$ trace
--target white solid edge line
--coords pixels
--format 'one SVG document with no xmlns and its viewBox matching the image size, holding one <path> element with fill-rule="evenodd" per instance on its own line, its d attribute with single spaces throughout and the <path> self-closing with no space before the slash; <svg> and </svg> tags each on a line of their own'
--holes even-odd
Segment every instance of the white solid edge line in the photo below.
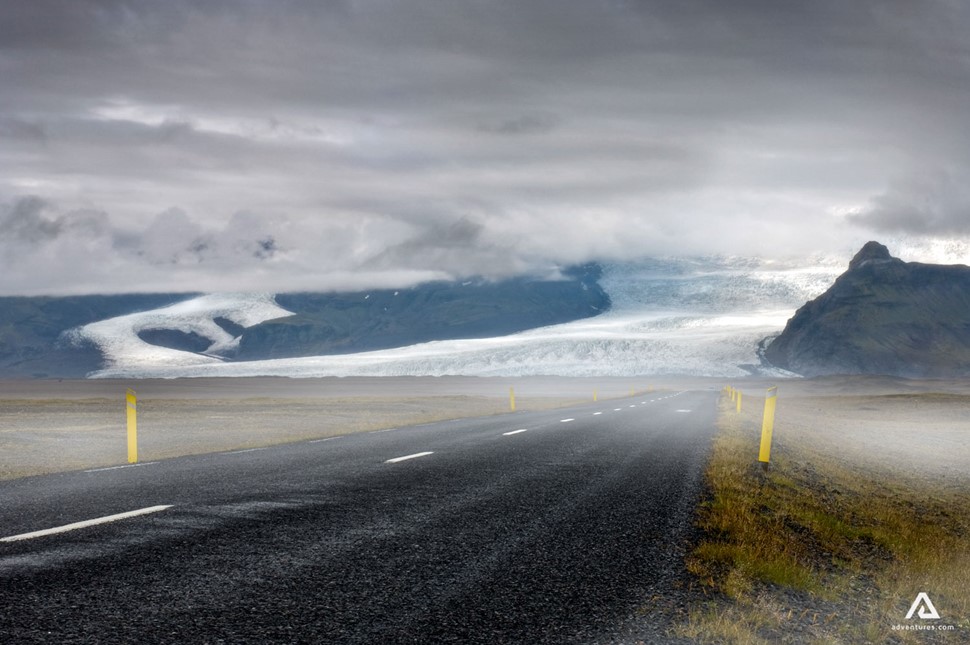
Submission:
<svg viewBox="0 0 970 645">
<path fill-rule="evenodd" d="M 229 451 L 222 453 L 228 455 L 249 453 L 259 451 L 263 451 L 269 449 L 266 447 L 256 447 L 258 448 L 241 449 L 239 450 Z"/>
<path fill-rule="evenodd" d="M 92 473 L 108 471 L 129 468 L 151 465 L 154 465 L 160 462 L 143 462 L 139 463 L 116 466 L 99 468 L 94 469 L 90 469 L 83 471 L 86 473 Z"/>
<path fill-rule="evenodd" d="M 527 429 L 520 429 L 518 430 L 512 431 L 504 433 L 503 432 L 503 436 L 509 436 L 521 433 L 527 432 Z"/>
<path fill-rule="evenodd" d="M 172 505 L 160 505 L 94 519 L 79 522 L 49 529 L 41 530 L 3 538 L 0 538 L 0 542 L 10 542 L 31 539 L 70 531 L 89 527 L 162 511 L 172 507 Z"/>
<path fill-rule="evenodd" d="M 409 455 L 386 460 L 384 463 L 395 463 L 407 460 L 426 456 L 434 454 L 433 452 L 422 452 L 418 453 Z"/>
</svg>

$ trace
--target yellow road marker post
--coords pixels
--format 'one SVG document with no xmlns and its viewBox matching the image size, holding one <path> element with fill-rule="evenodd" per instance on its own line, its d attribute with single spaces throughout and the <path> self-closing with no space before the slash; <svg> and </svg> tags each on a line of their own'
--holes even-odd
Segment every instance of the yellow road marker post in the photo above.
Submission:
<svg viewBox="0 0 970 645">
<path fill-rule="evenodd" d="M 770 459 L 770 455 L 777 395 L 777 385 L 768 389 L 766 394 L 761 440 L 759 458 L 763 469 L 767 471 Z"/>
<path fill-rule="evenodd" d="M 739 389 L 736 393 L 736 411 L 737 413 L 741 413 L 742 400 L 742 394 L 740 390 Z"/>
<path fill-rule="evenodd" d="M 594 389 L 593 392 L 593 401 L 596 402 L 598 401 L 598 394 L 596 389 Z"/>
<path fill-rule="evenodd" d="M 509 391 L 510 411 L 514 412 L 516 408 L 515 407 L 515 399 L 514 388 L 510 386 Z"/>
<path fill-rule="evenodd" d="M 128 387 L 126 394 L 127 430 L 127 441 L 128 463 L 133 464 L 137 463 L 138 459 L 137 452 L 137 399 L 136 392 Z"/>
</svg>

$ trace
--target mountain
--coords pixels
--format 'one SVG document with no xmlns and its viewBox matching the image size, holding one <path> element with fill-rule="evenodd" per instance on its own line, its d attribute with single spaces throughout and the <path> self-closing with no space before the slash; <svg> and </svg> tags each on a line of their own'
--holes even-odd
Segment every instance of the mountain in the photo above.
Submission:
<svg viewBox="0 0 970 645">
<path fill-rule="evenodd" d="M 188 298 L 194 294 L 132 294 L 128 295 L 101 295 L 58 297 L 0 297 L 0 376 L 21 377 L 81 377 L 101 365 L 101 351 L 91 343 L 71 342 L 63 335 L 66 330 L 114 316 L 163 307 Z"/>
<path fill-rule="evenodd" d="M 434 282 L 410 289 L 382 290 L 349 294 L 317 294 L 313 293 L 279 294 L 275 299 L 280 306 L 296 313 L 289 317 L 266 321 L 246 330 L 242 335 L 235 358 L 241 360 L 257 360 L 303 356 L 345 354 L 407 346 L 428 341 L 493 337 L 594 316 L 610 308 L 610 300 L 598 283 L 603 271 L 598 265 L 585 265 L 565 270 L 564 279 L 540 280 L 518 278 L 496 283 L 477 281 L 461 283 Z"/>
<path fill-rule="evenodd" d="M 774 366 L 806 376 L 837 374 L 880 374 L 907 377 L 946 377 L 970 375 L 970 267 L 962 265 L 939 265 L 905 262 L 892 256 L 885 245 L 869 241 L 851 261 L 848 268 L 826 292 L 798 309 L 781 334 L 768 343 L 764 352 L 765 359 Z"/>
<path fill-rule="evenodd" d="M 512 377 L 535 375 L 596 376 L 698 375 L 737 378 L 748 374 L 781 375 L 759 361 L 758 343 L 769 334 L 776 334 L 796 307 L 822 293 L 842 270 L 843 259 L 820 256 L 786 261 L 743 257 L 655 257 L 604 265 L 595 285 L 589 281 L 599 270 L 578 282 L 572 278 L 538 288 L 564 308 L 608 299 L 609 311 L 549 325 L 542 297 L 531 305 L 523 298 L 509 300 L 511 293 L 527 294 L 537 288 L 528 279 L 524 284 L 436 283 L 411 293 L 407 290 L 312 296 L 327 305 L 328 315 L 316 315 L 300 302 L 306 294 L 273 297 L 245 294 L 206 295 L 162 309 L 93 323 L 75 331 L 103 349 L 107 365 L 90 376 L 101 378 L 153 378 L 278 376 L 282 377 L 456 375 Z M 260 360 L 240 358 L 243 345 L 256 326 L 301 328 L 310 317 L 337 322 L 341 333 L 333 336 L 366 347 L 371 335 L 353 327 L 359 324 L 381 327 L 412 318 L 413 339 L 431 334 L 417 325 L 456 325 L 464 337 L 434 340 L 382 349 L 289 357 Z M 509 322 L 504 315 L 488 315 L 486 291 L 495 288 L 493 305 L 531 325 L 520 331 L 496 336 Z M 198 341 L 193 335 L 223 339 L 202 353 L 192 351 Z M 468 294 L 454 303 L 449 300 L 470 289 L 486 289 L 473 301 Z M 312 324 L 304 341 L 290 338 L 280 349 L 311 342 Z M 360 317 L 360 305 L 374 307 L 373 316 Z M 235 321 L 247 331 L 229 332 L 227 321 Z M 146 334 L 147 329 L 166 329 L 165 334 Z M 476 326 L 486 337 L 469 337 Z M 461 322 L 474 314 L 478 322 Z M 168 343 L 169 348 L 145 342 Z"/>
<path fill-rule="evenodd" d="M 650 258 L 570 269 L 557 280 L 523 278 L 495 283 L 482 280 L 430 283 L 409 289 L 320 294 L 173 294 L 158 296 L 86 296 L 82 298 L 0 298 L 0 376 L 82 376 L 106 378 L 148 378 L 274 376 L 289 377 L 444 375 L 502 376 L 554 375 L 594 377 L 664 375 L 714 376 L 732 379 L 751 374 L 779 376 L 779 370 L 761 361 L 759 341 L 779 332 L 797 307 L 823 293 L 844 270 L 845 257 L 774 259 L 728 256 Z"/>
<path fill-rule="evenodd" d="M 406 289 L 343 293 L 248 294 L 185 294 L 55 297 L 0 297 L 0 376 L 25 377 L 78 377 L 103 369 L 134 365 L 162 367 L 212 365 L 235 361 L 348 353 L 397 347 L 435 340 L 489 337 L 586 318 L 609 310 L 610 298 L 597 283 L 603 272 L 599 265 L 591 264 L 565 269 L 557 279 L 518 278 L 502 281 L 433 282 Z"/>
</svg>

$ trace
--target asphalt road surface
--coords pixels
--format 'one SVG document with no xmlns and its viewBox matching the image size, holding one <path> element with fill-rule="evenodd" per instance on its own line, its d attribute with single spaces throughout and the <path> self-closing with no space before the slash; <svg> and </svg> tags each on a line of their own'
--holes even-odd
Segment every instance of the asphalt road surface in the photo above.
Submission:
<svg viewBox="0 0 970 645">
<path fill-rule="evenodd" d="M 715 423 L 715 391 L 657 392 L 549 412 L 519 413 L 411 427 L 254 450 L 220 453 L 125 467 L 0 481 L 0 643 L 564 643 L 663 642 L 671 619 L 690 600 L 682 561 Z"/>
</svg>

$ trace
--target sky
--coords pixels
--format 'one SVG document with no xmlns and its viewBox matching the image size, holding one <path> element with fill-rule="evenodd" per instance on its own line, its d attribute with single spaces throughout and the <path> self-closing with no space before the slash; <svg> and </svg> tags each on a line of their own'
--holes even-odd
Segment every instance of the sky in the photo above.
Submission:
<svg viewBox="0 0 970 645">
<path fill-rule="evenodd" d="M 293 291 L 399 287 L 431 279 L 555 274 L 558 267 L 585 261 L 626 261 L 649 256 L 717 255 L 783 258 L 831 255 L 848 259 L 867 239 L 896 240 L 965 254 L 970 231 L 970 4 L 959 0 L 817 0 L 806 2 L 775 0 L 238 0 L 26 0 L 0 3 L 0 295 L 161 291 Z"/>
</svg>

